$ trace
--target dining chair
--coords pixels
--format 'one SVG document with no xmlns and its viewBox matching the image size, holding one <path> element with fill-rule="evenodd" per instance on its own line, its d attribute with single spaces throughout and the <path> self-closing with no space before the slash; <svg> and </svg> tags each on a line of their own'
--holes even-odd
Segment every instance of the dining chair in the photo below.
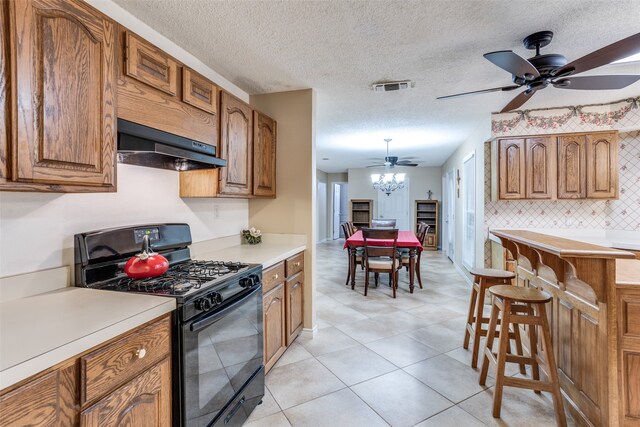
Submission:
<svg viewBox="0 0 640 427">
<path fill-rule="evenodd" d="M 363 248 L 357 248 L 356 251 L 355 261 L 356 265 L 360 265 L 362 270 L 364 269 L 363 256 Z M 353 234 L 349 227 L 349 222 L 344 223 L 340 223 L 345 237 L 347 240 Z M 349 258 L 349 266 L 347 274 L 347 279 L 345 285 L 348 286 L 350 280 L 351 274 L 351 267 L 350 265 L 351 261 L 351 257 L 348 251 L 347 255 Z"/>
<path fill-rule="evenodd" d="M 346 222 L 347 226 L 349 229 L 350 235 L 353 235 L 356 231 L 356 229 L 354 225 L 353 226 L 353 222 L 349 221 L 350 222 Z"/>
<path fill-rule="evenodd" d="M 419 240 L 421 245 L 424 245 L 424 240 L 428 231 L 431 226 L 427 224 L 422 222 L 419 224 L 418 231 L 416 234 L 417 239 Z M 415 267 L 415 271 L 419 286 L 421 289 L 423 288 L 421 279 L 420 270 L 420 264 L 422 251 L 417 251 Z M 399 253 L 402 266 L 406 267 L 406 270 L 409 271 L 410 265 L 410 260 L 409 253 L 408 249 L 404 249 Z"/>
<path fill-rule="evenodd" d="M 375 273 L 375 284 L 377 285 L 379 273 L 388 273 L 393 294 L 393 298 L 396 298 L 396 292 L 398 285 L 398 269 L 402 267 L 397 256 L 397 247 L 398 229 L 384 229 L 362 228 L 362 232 L 364 243 L 365 290 L 363 295 L 367 297 L 369 282 L 369 272 Z M 370 241 L 373 239 L 392 240 L 392 246 L 380 246 Z"/>
<path fill-rule="evenodd" d="M 396 226 L 396 219 L 372 219 L 371 224 L 371 228 L 395 228 Z"/>
</svg>

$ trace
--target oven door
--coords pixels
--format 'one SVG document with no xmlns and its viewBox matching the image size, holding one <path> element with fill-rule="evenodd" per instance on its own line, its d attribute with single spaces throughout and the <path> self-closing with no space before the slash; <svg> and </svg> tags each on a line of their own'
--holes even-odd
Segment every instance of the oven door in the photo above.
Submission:
<svg viewBox="0 0 640 427">
<path fill-rule="evenodd" d="M 262 286 L 258 286 L 229 302 L 182 325 L 180 376 L 182 392 L 180 396 L 183 427 L 208 426 L 216 419 L 216 424 L 230 426 L 241 425 L 262 398 L 264 394 L 262 301 Z M 221 418 L 225 419 L 218 423 Z"/>
</svg>

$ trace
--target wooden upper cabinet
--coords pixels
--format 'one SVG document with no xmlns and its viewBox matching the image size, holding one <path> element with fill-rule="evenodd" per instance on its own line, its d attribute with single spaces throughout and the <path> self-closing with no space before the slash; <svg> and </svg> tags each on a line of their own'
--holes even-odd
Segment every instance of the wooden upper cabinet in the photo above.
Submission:
<svg viewBox="0 0 640 427">
<path fill-rule="evenodd" d="M 564 135 L 558 137 L 558 199 L 564 199 L 583 198 L 587 196 L 586 189 L 586 136 L 579 134 L 577 135 Z"/>
<path fill-rule="evenodd" d="M 521 199 L 525 198 L 525 138 L 517 138 L 515 139 L 499 139 L 499 199 Z"/>
<path fill-rule="evenodd" d="M 186 67 L 183 67 L 182 82 L 182 98 L 184 102 L 209 113 L 217 115 L 218 103 L 218 89 L 216 85 L 194 71 Z"/>
<path fill-rule="evenodd" d="M 254 111 L 254 122 L 253 175 L 253 195 L 265 197 L 276 197 L 276 137 L 277 133 L 275 120 L 258 111 Z"/>
<path fill-rule="evenodd" d="M 557 154 L 555 138 L 549 137 L 532 137 L 525 140 L 526 153 L 525 157 L 526 165 L 526 199 L 550 199 L 555 198 L 556 190 L 556 164 Z"/>
<path fill-rule="evenodd" d="M 50 191 L 115 191 L 115 87 L 116 83 L 115 50 L 116 40 L 115 23 L 96 11 L 85 3 L 73 0 L 24 0 L 9 3 L 10 10 L 15 18 L 13 32 L 15 39 L 15 74 L 13 82 L 17 96 L 16 140 L 12 149 L 11 183 L 2 188 Z"/>
<path fill-rule="evenodd" d="M 177 83 L 178 63 L 168 55 L 151 44 L 140 38 L 131 32 L 127 32 L 125 38 L 125 71 L 127 75 L 168 94 L 176 96 L 177 91 Z"/>
<path fill-rule="evenodd" d="M 2 2 L 0 5 L 0 119 L 4 124 L 0 129 L 0 184 L 4 183 L 10 176 L 10 172 L 9 168 L 10 162 L 9 156 L 11 149 L 10 145 L 11 137 L 11 119 L 9 98 L 10 84 L 8 48 L 9 33 L 8 6 L 8 2 Z"/>
<path fill-rule="evenodd" d="M 606 133 L 588 134 L 586 137 L 586 194 L 587 198 L 602 198 L 609 199 L 618 197 L 618 148 L 617 133 Z"/>
<path fill-rule="evenodd" d="M 247 104 L 227 93 L 222 91 L 221 100 L 221 123 L 220 156 L 227 161 L 227 166 L 220 169 L 220 176 L 219 195 L 248 196 L 252 195 L 253 145 L 253 116 L 251 107 Z"/>
</svg>

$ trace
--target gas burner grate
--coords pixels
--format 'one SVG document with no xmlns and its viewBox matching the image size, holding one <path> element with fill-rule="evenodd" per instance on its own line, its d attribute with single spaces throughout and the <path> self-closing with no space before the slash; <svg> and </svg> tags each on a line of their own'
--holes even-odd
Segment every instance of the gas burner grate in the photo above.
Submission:
<svg viewBox="0 0 640 427">
<path fill-rule="evenodd" d="M 184 294 L 193 289 L 198 289 L 204 284 L 222 277 L 230 273 L 235 273 L 248 265 L 238 262 L 204 261 L 191 260 L 183 263 L 172 266 L 164 275 L 157 277 L 142 279 L 123 278 L 118 281 L 114 287 L 120 290 L 127 290 L 139 292 L 178 295 Z"/>
</svg>

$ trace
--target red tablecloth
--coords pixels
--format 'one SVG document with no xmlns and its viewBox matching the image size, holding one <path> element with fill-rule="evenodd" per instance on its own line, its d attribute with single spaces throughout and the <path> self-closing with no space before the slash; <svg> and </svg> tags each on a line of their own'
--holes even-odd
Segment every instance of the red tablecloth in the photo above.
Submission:
<svg viewBox="0 0 640 427">
<path fill-rule="evenodd" d="M 416 248 L 421 251 L 423 249 L 421 244 L 413 231 L 399 231 L 396 246 L 399 248 Z M 364 246 L 364 241 L 361 230 L 358 230 L 350 237 L 345 241 L 344 248 L 350 247 L 360 247 Z M 368 241 L 377 246 L 393 246 L 393 240 L 389 239 L 369 239 Z"/>
</svg>

